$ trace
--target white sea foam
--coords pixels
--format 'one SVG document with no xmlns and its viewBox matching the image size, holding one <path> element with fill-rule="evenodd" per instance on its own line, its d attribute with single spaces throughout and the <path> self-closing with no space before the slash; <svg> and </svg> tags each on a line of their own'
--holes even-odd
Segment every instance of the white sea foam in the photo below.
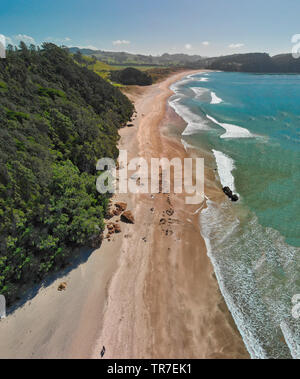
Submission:
<svg viewBox="0 0 300 379">
<path fill-rule="evenodd" d="M 207 201 L 207 206 L 200 214 L 201 233 L 206 242 L 207 252 L 213 264 L 220 289 L 252 358 L 272 359 L 285 358 L 299 358 L 300 346 L 300 340 L 296 322 L 291 318 L 291 302 L 289 296 L 281 296 L 284 294 L 295 293 L 294 284 L 297 273 L 295 261 L 299 255 L 299 248 L 294 248 L 285 244 L 284 239 L 278 232 L 270 228 L 265 228 L 260 225 L 256 216 L 251 213 L 247 213 L 247 218 L 241 221 L 235 208 L 228 201 L 221 204 Z M 284 268 L 286 281 L 282 283 L 282 278 L 275 275 L 280 265 Z M 282 344 L 280 337 L 280 326 L 286 341 L 287 345 Z M 265 262 L 260 261 L 262 256 L 266 257 Z"/>
<path fill-rule="evenodd" d="M 221 292 L 225 300 L 229 310 L 233 317 L 249 353 L 252 359 L 262 358 L 266 359 L 267 356 L 258 342 L 257 338 L 253 335 L 251 330 L 246 328 L 245 316 L 236 303 L 235 297 L 231 295 L 231 291 L 227 288 L 227 284 L 223 274 L 222 266 L 214 253 L 214 247 L 212 244 L 210 236 L 211 232 L 209 223 L 213 224 L 213 227 L 218 227 L 219 215 L 216 215 L 216 205 L 210 199 L 207 203 L 207 208 L 203 210 L 200 214 L 201 234 L 206 244 L 207 254 L 211 261 L 214 268 L 214 270 L 219 286 Z"/>
<path fill-rule="evenodd" d="M 192 79 L 197 75 L 199 74 L 197 73 L 195 74 L 191 74 L 185 77 L 188 79 Z"/>
<path fill-rule="evenodd" d="M 209 91 L 209 90 L 205 88 L 199 87 L 191 87 L 190 89 L 196 94 L 196 98 L 202 98 L 200 97 Z"/>
<path fill-rule="evenodd" d="M 185 77 L 179 81 L 174 83 L 170 86 L 170 88 L 173 92 L 178 93 L 180 92 L 180 88 L 183 84 L 187 84 L 187 83 L 195 81 L 195 75 L 199 75 L 197 74 L 192 74 Z"/>
<path fill-rule="evenodd" d="M 235 168 L 234 161 L 229 157 L 223 153 L 219 151 L 213 150 L 214 155 L 216 160 L 218 172 L 222 186 L 225 187 L 229 187 L 234 193 L 235 191 L 235 181 L 232 172 Z"/>
<path fill-rule="evenodd" d="M 180 92 L 179 89 L 181 82 L 177 82 L 177 83 L 171 85 L 170 88 L 170 89 L 176 94 Z"/>
<path fill-rule="evenodd" d="M 296 328 L 297 332 L 295 334 L 295 329 L 293 332 L 290 327 L 286 321 L 285 321 L 280 324 L 280 326 L 286 342 L 289 347 L 291 354 L 294 359 L 300 359 L 300 347 L 299 330 L 300 329 Z"/>
<path fill-rule="evenodd" d="M 199 82 L 200 81 L 201 82 L 208 82 L 209 80 L 210 79 L 206 77 L 204 78 L 200 78 Z"/>
<path fill-rule="evenodd" d="M 226 130 L 226 134 L 225 132 L 221 137 L 222 139 L 229 138 L 254 138 L 254 135 L 253 135 L 245 128 L 235 125 L 225 123 L 221 123 L 212 117 L 208 115 L 206 115 L 207 118 L 216 124 L 220 126 Z"/>
<path fill-rule="evenodd" d="M 211 96 L 212 100 L 211 99 L 211 104 L 219 104 L 223 102 L 223 100 L 217 96 L 215 92 L 211 92 Z"/>
<path fill-rule="evenodd" d="M 180 104 L 180 98 L 176 98 L 172 97 L 169 101 L 170 106 L 174 109 L 177 114 L 182 117 L 187 124 L 187 126 L 183 133 L 183 135 L 191 135 L 196 133 L 201 130 L 209 130 L 210 128 L 207 122 L 203 118 L 198 115 L 194 113 L 186 106 L 182 104 Z"/>
</svg>

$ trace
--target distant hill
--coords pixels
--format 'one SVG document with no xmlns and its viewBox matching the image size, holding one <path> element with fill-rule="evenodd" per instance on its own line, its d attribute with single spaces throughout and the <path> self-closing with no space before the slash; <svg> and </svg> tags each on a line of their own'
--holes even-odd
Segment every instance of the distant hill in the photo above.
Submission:
<svg viewBox="0 0 300 379">
<path fill-rule="evenodd" d="M 277 55 L 272 57 L 266 53 L 258 53 L 238 54 L 209 58 L 196 55 L 178 54 L 164 54 L 160 56 L 149 56 L 137 54 L 132 54 L 124 52 L 108 52 L 99 50 L 81 49 L 73 47 L 68 50 L 73 54 L 79 51 L 84 55 L 89 57 L 93 57 L 100 61 L 113 66 L 134 66 L 138 68 L 148 66 L 152 68 L 159 67 L 182 67 L 196 69 L 207 69 L 227 71 L 270 73 L 300 73 L 300 59 L 294 59 L 291 54 L 285 54 Z"/>
<path fill-rule="evenodd" d="M 278 72 L 299 73 L 300 71 L 300 59 L 297 59 L 293 58 L 292 54 L 280 54 L 282 55 L 277 55 L 271 58 Z"/>
<path fill-rule="evenodd" d="M 168 67 L 164 66 L 127 64 L 121 65 L 109 65 L 97 59 L 94 55 L 92 56 L 83 55 L 81 51 L 78 48 L 75 53 L 71 53 L 75 63 L 81 66 L 93 71 L 98 75 L 116 87 L 121 87 L 129 85 L 149 85 L 162 79 L 179 69 L 182 66 L 172 66 Z"/>
<path fill-rule="evenodd" d="M 140 66 L 138 65 L 145 66 L 145 65 L 152 66 L 177 66 L 184 65 L 190 63 L 198 62 L 202 57 L 198 55 L 176 54 L 164 54 L 160 56 L 149 56 L 138 54 L 133 54 L 125 52 L 111 52 L 98 50 L 84 49 L 80 49 L 77 47 L 73 47 L 68 50 L 74 54 L 79 51 L 84 55 L 89 56 L 94 56 L 99 60 L 105 63 L 112 65 L 122 65 L 126 66 L 131 65 Z"/>
<path fill-rule="evenodd" d="M 229 71 L 246 72 L 269 73 L 300 73 L 300 59 L 294 59 L 291 54 L 287 54 L 277 55 L 272 57 L 265 53 L 250 53 L 248 54 L 240 54 L 211 58 L 201 59 L 197 62 L 187 65 L 191 68 L 203 68 L 215 70 Z"/>
<path fill-rule="evenodd" d="M 139 70 L 135 67 L 115 66 L 111 66 L 103 62 L 99 61 L 96 57 L 92 56 L 92 57 L 84 55 L 78 50 L 76 53 L 70 55 L 73 57 L 75 63 L 92 71 L 110 83 L 114 86 L 118 87 L 122 87 L 125 85 L 142 85 L 140 86 L 151 85 L 153 82 L 152 77 L 148 73 L 151 67 L 143 67 L 143 71 Z M 117 70 L 117 67 L 122 68 Z"/>
</svg>

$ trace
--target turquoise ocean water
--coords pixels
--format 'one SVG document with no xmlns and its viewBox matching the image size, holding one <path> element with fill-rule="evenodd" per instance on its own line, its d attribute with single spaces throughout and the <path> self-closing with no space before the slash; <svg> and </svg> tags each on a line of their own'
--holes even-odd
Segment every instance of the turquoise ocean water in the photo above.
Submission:
<svg viewBox="0 0 300 379">
<path fill-rule="evenodd" d="M 170 104 L 188 125 L 182 136 L 183 141 L 196 148 L 208 150 L 215 157 L 216 176 L 223 186 L 229 185 L 241 198 L 237 205 L 226 200 L 220 205 L 208 200 L 208 207 L 200 214 L 200 221 L 210 257 L 214 267 L 222 293 L 240 331 L 248 350 L 253 358 L 300 358 L 300 319 L 296 319 L 293 313 L 293 299 L 300 291 L 300 75 L 262 75 L 235 73 L 211 72 L 189 76 L 172 86 L 175 95 L 170 99 Z"/>
</svg>

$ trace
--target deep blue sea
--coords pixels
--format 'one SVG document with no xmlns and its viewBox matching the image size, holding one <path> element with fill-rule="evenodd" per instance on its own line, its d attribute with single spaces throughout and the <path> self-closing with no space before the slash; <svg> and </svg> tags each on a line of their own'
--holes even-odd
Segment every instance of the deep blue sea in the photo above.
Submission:
<svg viewBox="0 0 300 379">
<path fill-rule="evenodd" d="M 200 215 L 202 230 L 222 293 L 240 331 L 248 350 L 253 358 L 300 358 L 300 321 L 292 317 L 293 297 L 300 293 L 300 75 L 266 75 L 235 73 L 209 72 L 189 76 L 171 87 L 175 93 L 169 103 L 188 124 L 181 139 L 189 146 L 208 151 L 214 159 L 217 179 L 222 186 L 228 186 L 241 197 L 236 205 L 226 199 L 221 205 L 208 200 L 208 207 Z"/>
</svg>

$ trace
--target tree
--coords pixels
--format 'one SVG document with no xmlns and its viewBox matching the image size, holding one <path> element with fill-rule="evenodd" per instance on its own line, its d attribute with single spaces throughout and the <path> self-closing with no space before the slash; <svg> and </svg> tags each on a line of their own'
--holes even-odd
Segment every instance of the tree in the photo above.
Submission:
<svg viewBox="0 0 300 379">
<path fill-rule="evenodd" d="M 108 198 L 96 192 L 96 161 L 103 157 L 118 158 L 118 128 L 130 119 L 133 111 L 133 105 L 120 91 L 91 71 L 76 64 L 66 49 L 62 49 L 51 43 L 44 43 L 41 49 L 36 49 L 32 46 L 28 49 L 24 43 L 20 43 L 20 48 L 8 52 L 7 59 L 0 61 L 0 236 L 0 294 L 4 294 L 11 305 L 26 287 L 41 280 L 51 271 L 59 270 L 71 261 L 77 246 L 92 245 L 92 240 L 100 235 L 103 229 L 103 218 L 107 208 Z"/>
</svg>

